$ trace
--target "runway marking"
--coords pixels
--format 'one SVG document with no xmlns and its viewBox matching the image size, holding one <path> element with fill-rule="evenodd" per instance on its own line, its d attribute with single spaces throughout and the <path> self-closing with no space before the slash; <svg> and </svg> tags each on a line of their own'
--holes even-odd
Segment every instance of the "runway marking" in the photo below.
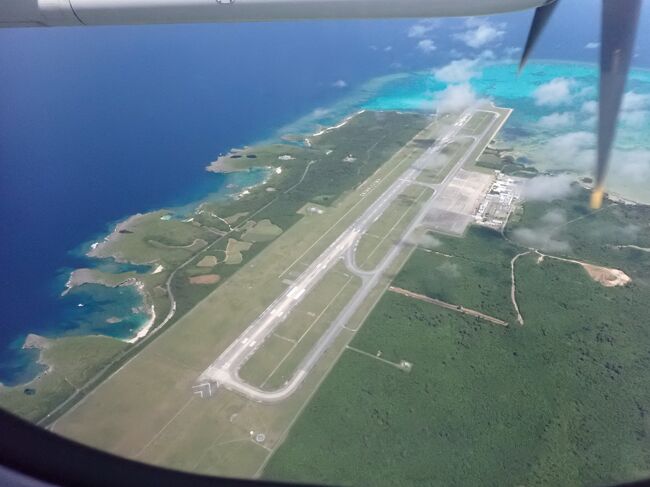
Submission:
<svg viewBox="0 0 650 487">
<path fill-rule="evenodd" d="M 258 478 L 279 446 L 281 446 L 285 439 L 288 432 L 299 418 L 304 410 L 308 405 L 313 397 L 319 389 L 324 380 L 325 380 L 336 364 L 345 350 L 345 347 L 341 347 L 336 353 L 335 359 L 331 362 L 313 388 L 285 429 L 280 434 L 273 448 L 253 476 L 253 478 Z"/>
<path fill-rule="evenodd" d="M 285 337 L 279 334 L 274 332 L 273 335 L 285 341 L 292 343 L 296 343 L 296 340 Z"/>
<path fill-rule="evenodd" d="M 411 210 L 419 203 L 422 196 L 426 191 L 426 188 L 423 188 L 421 192 L 417 195 L 416 199 L 413 204 L 408 207 L 401 215 L 399 218 L 383 237 L 375 237 L 381 239 L 365 259 L 364 263 L 365 265 L 387 238 L 392 234 L 395 229 L 402 221 Z M 369 271 L 372 272 L 372 270 Z"/>
<path fill-rule="evenodd" d="M 308 328 L 300 337 L 297 341 L 294 341 L 294 344 L 291 348 L 280 361 L 276 366 L 269 374 L 263 382 L 260 387 L 263 387 L 284 362 L 293 352 L 303 339 L 320 319 L 324 313 L 328 310 L 331 305 L 345 289 L 352 280 L 352 277 L 350 277 L 337 293 L 327 304 L 323 309 L 314 319 Z"/>
<path fill-rule="evenodd" d="M 159 438 L 159 437 L 172 422 L 189 406 L 196 396 L 193 395 L 174 415 L 150 440 L 133 458 L 137 458 L 146 450 L 147 450 L 152 443 Z"/>
<path fill-rule="evenodd" d="M 361 197 L 350 209 L 333 224 L 307 249 L 284 270 L 278 277 L 281 278 L 297 263 L 304 258 L 305 255 L 336 226 L 344 219 L 361 203 L 366 199 L 367 195 Z M 403 163 L 417 151 L 421 151 L 421 148 L 416 147 L 412 149 L 397 162 L 384 176 L 379 178 L 380 182 L 368 192 L 375 191 L 379 185 L 385 181 L 392 173 L 402 166 Z M 437 120 L 431 123 L 409 141 L 407 145 L 411 142 L 430 130 L 432 126 L 437 124 Z M 385 167 L 385 164 L 376 170 L 374 174 L 365 181 L 369 180 L 373 177 Z M 407 148 L 405 145 L 392 156 L 391 159 Z M 426 150 L 422 151 L 423 155 L 426 151 Z"/>
<path fill-rule="evenodd" d="M 192 471 L 196 471 L 196 470 L 203 460 L 214 446 L 217 441 L 223 436 L 223 432 L 217 436 L 217 437 L 208 447 L 204 449 L 204 450 L 199 457 L 199 458 L 191 470 Z"/>
<path fill-rule="evenodd" d="M 225 370 L 231 367 L 232 360 L 238 360 L 236 356 L 231 357 L 227 354 L 241 354 L 242 347 L 240 342 L 239 351 L 231 345 L 204 374 L 212 373 L 211 370 L 218 367 L 217 376 L 224 380 L 230 380 L 230 387 L 243 388 L 240 392 L 252 395 L 255 400 L 280 400 L 293 392 L 301 383 L 303 379 L 318 360 L 319 355 L 323 353 L 345 324 L 357 313 L 360 301 L 367 299 L 375 304 L 382 297 L 379 292 L 374 299 L 370 298 L 384 272 L 398 263 L 403 264 L 402 259 L 394 261 L 398 257 L 411 255 L 414 247 L 409 247 L 405 253 L 403 246 L 406 239 L 421 223 L 439 193 L 434 193 L 429 203 L 421 209 L 415 219 L 406 230 L 398 245 L 393 246 L 382 262 L 375 270 L 370 280 L 364 282 L 361 288 L 343 309 L 317 342 L 312 351 L 303 361 L 305 365 L 301 365 L 297 373 L 278 390 L 271 392 L 265 392 L 255 387 L 241 382 L 237 383 L 238 377 L 231 378 Z M 414 167 L 423 157 L 428 157 L 441 150 L 441 142 L 424 152 L 404 173 L 402 180 L 393 181 L 375 203 L 369 206 L 357 220 L 326 249 L 326 261 L 329 263 L 338 256 L 337 251 L 347 250 L 349 245 L 355 245 L 354 241 L 361 231 L 370 223 L 375 221 L 392 201 L 410 185 L 403 181 L 414 179 L 421 169 Z M 265 313 L 269 312 L 271 316 L 260 323 L 261 328 L 253 334 L 250 338 L 261 336 L 269 326 L 273 325 L 273 316 L 277 318 L 286 316 L 285 310 L 292 295 L 296 289 L 289 289 L 287 298 L 280 302 L 280 297 Z M 490 138 L 485 139 L 484 135 L 488 133 L 487 127 L 480 138 L 475 138 L 465 157 L 461 158 L 444 178 L 440 186 L 444 189 L 449 185 L 469 158 L 475 155 L 477 147 L 480 141 L 489 142 Z M 317 273 L 310 271 L 305 279 L 312 279 L 318 277 Z M 310 332 L 315 323 L 311 323 L 309 329 L 301 336 L 300 341 Z M 373 307 L 371 305 L 368 310 L 364 310 L 366 318 Z M 243 347 L 252 348 L 256 342 L 254 341 Z M 452 135 L 451 131 L 443 140 L 449 140 Z M 267 331 L 272 333 L 277 324 Z M 389 173 L 400 168 L 396 165 Z M 222 365 L 218 365 L 221 360 L 227 361 Z M 335 245 L 334 252 L 330 249 Z M 425 192 L 421 190 L 420 197 Z M 308 269 L 313 268 L 313 263 Z M 393 225 L 392 230 L 397 226 Z M 247 357 L 242 358 L 246 361 Z"/>
<path fill-rule="evenodd" d="M 287 433 L 295 423 L 318 390 L 320 385 L 328 376 L 338 361 L 340 357 L 346 349 L 345 345 L 336 350 L 334 360 L 328 364 L 324 372 L 306 398 L 295 415 L 287 426 L 279 436 L 272 452 L 263 461 L 253 477 L 258 479 L 274 453 L 286 438 Z M 375 289 L 380 291 L 377 295 L 374 300 L 368 299 L 372 297 L 368 295 L 367 299 L 372 302 L 370 307 L 361 317 L 360 325 L 355 329 L 351 329 L 344 325 L 341 327 L 351 332 L 347 340 L 348 343 L 372 311 L 378 301 L 385 292 L 390 282 L 387 282 L 384 286 L 380 285 Z M 398 258 L 404 255 L 408 258 L 417 247 L 413 246 L 405 253 L 401 253 Z M 441 183 L 444 183 L 448 178 L 444 177 Z M 427 128 L 430 129 L 433 123 Z M 457 164 L 461 162 L 457 160 Z"/>
</svg>

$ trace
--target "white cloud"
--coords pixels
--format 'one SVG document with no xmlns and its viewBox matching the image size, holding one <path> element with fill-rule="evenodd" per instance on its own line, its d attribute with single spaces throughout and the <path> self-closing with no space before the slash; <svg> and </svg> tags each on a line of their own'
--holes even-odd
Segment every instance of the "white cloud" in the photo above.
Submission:
<svg viewBox="0 0 650 487">
<path fill-rule="evenodd" d="M 631 91 L 625 94 L 622 101 L 620 120 L 622 123 L 630 128 L 642 128 L 650 118 L 650 94 L 642 94 Z M 595 107 L 593 113 L 595 115 L 597 111 L 597 104 L 594 102 Z"/>
<path fill-rule="evenodd" d="M 548 161 L 557 167 L 568 168 L 578 171 L 584 170 L 592 167 L 595 162 L 595 152 L 594 147 L 596 140 L 595 134 L 589 132 L 579 131 L 565 134 L 552 138 L 548 142 L 544 150 L 546 156 Z"/>
<path fill-rule="evenodd" d="M 479 54 L 479 59 L 486 61 L 490 61 L 496 59 L 496 54 L 491 49 L 487 49 L 483 51 Z"/>
<path fill-rule="evenodd" d="M 438 25 L 437 20 L 423 20 L 411 26 L 408 31 L 408 37 L 413 38 L 420 38 L 424 37 Z"/>
<path fill-rule="evenodd" d="M 487 22 L 489 22 L 489 18 L 481 17 L 467 17 L 464 21 L 464 26 L 467 28 L 472 28 L 477 27 L 486 23 Z"/>
<path fill-rule="evenodd" d="M 468 83 L 449 85 L 446 89 L 436 93 L 435 98 L 435 108 L 439 114 L 450 113 L 456 113 L 462 111 L 471 106 L 477 106 L 488 102 L 484 99 L 478 99 L 472 87 Z"/>
<path fill-rule="evenodd" d="M 390 44 L 388 47 L 387 45 L 384 49 L 385 52 L 389 52 L 392 51 L 393 48 Z"/>
<path fill-rule="evenodd" d="M 462 52 L 457 49 L 453 48 L 448 52 L 450 58 L 457 58 L 455 59 L 461 58 L 464 56 Z"/>
<path fill-rule="evenodd" d="M 341 79 L 340 79 L 332 83 L 332 87 L 339 88 L 346 88 L 348 85 L 346 81 Z"/>
<path fill-rule="evenodd" d="M 596 49 L 600 47 L 600 43 L 598 42 L 589 42 L 585 45 L 585 49 Z"/>
<path fill-rule="evenodd" d="M 581 111 L 589 115 L 596 115 L 598 111 L 598 102 L 591 100 L 592 101 L 587 101 L 582 104 Z"/>
<path fill-rule="evenodd" d="M 557 176 L 540 176 L 527 180 L 523 188 L 523 198 L 529 201 L 551 201 L 565 197 L 571 192 L 571 184 L 574 180 L 574 177 L 567 175 L 559 175 Z"/>
<path fill-rule="evenodd" d="M 622 106 L 622 110 L 627 111 L 632 111 L 641 110 L 645 109 L 650 108 L 650 94 L 641 94 L 631 91 L 625 94 L 623 98 Z"/>
<path fill-rule="evenodd" d="M 436 50 L 437 48 L 434 43 L 431 39 L 423 39 L 418 42 L 417 47 L 419 50 L 426 54 L 428 54 Z"/>
<path fill-rule="evenodd" d="M 540 127 L 544 129 L 554 130 L 573 127 L 576 123 L 575 114 L 571 112 L 556 112 L 549 115 L 541 117 L 537 124 Z"/>
<path fill-rule="evenodd" d="M 437 80 L 446 83 L 459 83 L 468 81 L 479 73 L 475 70 L 479 60 L 461 59 L 462 60 L 455 60 L 444 66 L 442 68 L 434 69 L 433 74 Z"/>
<path fill-rule="evenodd" d="M 540 86 L 533 92 L 533 96 L 537 105 L 555 106 L 567 103 L 571 101 L 571 88 L 575 83 L 573 80 L 565 78 L 555 78 L 549 82 Z"/>
<path fill-rule="evenodd" d="M 642 128 L 646 123 L 650 117 L 650 112 L 643 110 L 634 110 L 630 111 L 625 111 L 621 113 L 621 122 L 631 128 Z"/>
<path fill-rule="evenodd" d="M 331 110 L 326 108 L 316 108 L 311 112 L 310 116 L 313 118 L 321 118 L 326 116 L 329 115 Z"/>
<path fill-rule="evenodd" d="M 582 87 L 576 94 L 575 97 L 578 98 L 592 98 L 596 96 L 597 95 L 597 91 L 595 87 L 596 86 L 584 86 L 586 87 Z"/>
<path fill-rule="evenodd" d="M 427 26 L 419 24 L 415 24 L 409 28 L 408 35 L 408 37 L 413 38 L 418 38 L 423 37 L 432 29 Z"/>
<path fill-rule="evenodd" d="M 563 209 L 558 208 L 556 209 L 551 209 L 540 218 L 540 220 L 543 224 L 555 226 L 562 225 L 567 222 L 566 213 Z"/>
<path fill-rule="evenodd" d="M 566 222 L 566 215 L 563 210 L 557 209 L 552 209 L 540 218 L 539 225 L 535 228 L 518 228 L 513 231 L 513 238 L 521 244 L 531 248 L 540 249 L 545 251 L 566 253 L 571 250 L 570 245 L 566 242 L 557 239 L 562 227 Z"/>
<path fill-rule="evenodd" d="M 571 132 L 550 139 L 541 149 L 537 157 L 544 158 L 545 167 L 566 169 L 580 173 L 592 174 L 596 161 L 596 136 L 589 132 Z M 618 149 L 614 148 L 609 166 L 608 179 L 615 189 L 619 191 L 623 188 L 643 188 L 650 184 L 650 149 Z M 536 198 L 541 194 L 554 195 L 556 190 L 561 193 L 563 186 L 566 190 L 566 182 L 556 178 L 553 184 L 549 184 L 548 187 L 531 187 L 530 198 Z M 543 186 L 544 181 L 540 176 L 530 181 L 537 184 L 539 180 Z M 525 197 L 530 196 L 525 193 Z"/>
<path fill-rule="evenodd" d="M 506 58 L 511 59 L 517 57 L 519 57 L 522 51 L 522 47 L 507 47 L 504 51 Z"/>
<path fill-rule="evenodd" d="M 535 229 L 527 228 L 518 228 L 513 231 L 513 236 L 514 240 L 527 247 L 541 250 L 549 252 L 568 253 L 571 249 L 570 245 L 566 242 L 555 239 L 553 231 L 546 228 L 539 228 Z"/>
<path fill-rule="evenodd" d="M 437 270 L 448 278 L 457 278 L 461 276 L 461 271 L 460 273 L 459 267 L 457 263 L 449 262 L 450 261 L 445 261 L 437 267 Z"/>
<path fill-rule="evenodd" d="M 640 150 L 619 151 L 615 151 L 612 159 L 610 168 L 613 173 L 617 173 L 616 176 L 620 176 L 626 179 L 630 179 L 634 181 L 647 181 L 650 177 L 650 150 Z"/>
<path fill-rule="evenodd" d="M 499 40 L 505 35 L 504 24 L 495 24 L 486 19 L 479 19 L 471 18 L 466 21 L 467 30 L 454 36 L 458 40 L 462 41 L 468 46 L 476 49 L 488 44 Z"/>
<path fill-rule="evenodd" d="M 406 244 L 411 245 L 418 246 L 429 249 L 433 249 L 441 246 L 443 244 L 440 240 L 430 233 L 425 233 L 419 236 L 413 234 L 409 237 L 406 238 Z"/>
</svg>

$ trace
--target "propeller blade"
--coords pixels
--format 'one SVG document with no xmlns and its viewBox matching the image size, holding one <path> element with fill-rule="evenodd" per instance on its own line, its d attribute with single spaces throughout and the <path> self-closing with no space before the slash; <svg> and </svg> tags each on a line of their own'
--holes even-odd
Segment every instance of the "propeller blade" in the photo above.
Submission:
<svg viewBox="0 0 650 487">
<path fill-rule="evenodd" d="M 535 11 L 524 50 L 519 65 L 519 73 L 523 69 L 536 43 L 558 3 L 560 0 L 556 0 L 539 7 Z"/>
<path fill-rule="evenodd" d="M 604 189 L 604 181 L 611 153 L 616 130 L 616 126 L 632 56 L 640 11 L 641 0 L 603 0 L 602 19 L 600 73 L 600 92 L 598 134 L 598 148 L 595 184 L 591 198 L 591 207 L 595 209 L 601 207 Z"/>
</svg>

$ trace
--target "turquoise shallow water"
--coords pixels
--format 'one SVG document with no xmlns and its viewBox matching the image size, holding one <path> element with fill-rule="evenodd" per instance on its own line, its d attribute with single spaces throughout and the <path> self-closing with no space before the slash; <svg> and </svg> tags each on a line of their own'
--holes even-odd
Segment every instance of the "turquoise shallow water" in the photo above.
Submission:
<svg viewBox="0 0 650 487">
<path fill-rule="evenodd" d="M 553 163 L 541 154 L 549 139 L 577 131 L 593 132 L 594 127 L 587 124 L 590 115 L 581 111 L 583 103 L 596 99 L 597 72 L 596 65 L 548 61 L 533 63 L 519 76 L 514 63 L 489 64 L 478 70 L 478 74 L 470 83 L 479 96 L 488 98 L 498 105 L 514 108 L 513 115 L 504 129 L 502 137 L 508 144 L 523 151 L 541 168 L 553 168 Z M 330 106 L 317 110 L 278 130 L 274 140 L 287 133 L 308 133 L 323 125 L 332 125 L 351 113 L 361 109 L 382 110 L 430 110 L 436 92 L 445 89 L 447 85 L 436 80 L 431 71 L 413 72 L 375 78 L 366 83 L 359 89 Z M 141 299 L 133 287 L 111 289 L 95 285 L 84 285 L 63 299 L 70 300 L 71 310 L 63 334 L 100 333 L 122 339 L 130 337 L 149 317 L 141 309 Z M 540 86 L 557 78 L 571 79 L 573 96 L 569 103 L 549 107 L 536 105 L 532 94 Z M 255 185 L 265 178 L 265 170 L 225 175 L 226 180 L 218 191 L 202 198 L 213 199 L 224 198 L 244 187 Z M 646 120 L 646 124 L 641 127 L 622 126 L 619 132 L 619 145 L 637 150 L 650 149 L 650 120 Z M 555 129 L 540 129 L 537 125 L 540 118 L 554 112 L 575 112 L 576 120 L 575 126 Z M 631 75 L 628 90 L 650 95 L 650 71 L 636 70 Z M 196 206 L 197 201 L 174 209 L 180 219 Z M 123 318 L 119 324 L 107 324 L 106 320 L 111 317 Z M 94 265 L 107 267 L 119 265 L 109 261 L 101 261 Z M 134 270 L 145 272 L 149 270 L 145 265 Z M 641 193 L 648 192 L 643 183 L 634 182 L 643 186 Z M 615 160 L 612 173 L 616 175 Z M 576 167 L 576 171 L 581 172 L 584 168 Z M 117 267 L 116 271 L 130 270 Z M 632 191 L 634 197 L 640 192 Z"/>
<path fill-rule="evenodd" d="M 597 101 L 598 74 L 597 66 L 593 64 L 549 61 L 533 62 L 518 76 L 515 63 L 489 64 L 478 70 L 471 83 L 478 97 L 486 97 L 496 104 L 514 109 L 513 114 L 499 136 L 502 140 L 530 159 L 541 170 L 568 170 L 580 175 L 591 175 L 595 161 L 594 155 L 596 120 L 594 113 L 587 110 L 588 104 Z M 650 70 L 636 69 L 631 72 L 626 92 L 632 92 L 644 99 L 637 104 L 637 110 L 626 110 L 619 126 L 616 147 L 611 161 L 607 187 L 611 191 L 639 202 L 650 203 Z M 436 80 L 431 71 L 409 74 L 382 86 L 373 98 L 364 103 L 365 108 L 377 110 L 396 110 L 431 109 L 435 94 L 446 86 Z M 533 94 L 540 86 L 559 78 L 569 80 L 571 93 L 566 102 L 555 105 L 537 105 Z M 570 123 L 554 127 L 542 124 L 542 118 L 553 114 L 563 114 L 570 117 Z"/>
<path fill-rule="evenodd" d="M 514 112 L 501 133 L 502 140 L 529 158 L 541 169 L 572 169 L 578 174 L 588 174 L 592 167 L 583 160 L 589 160 L 589 146 L 579 148 L 585 153 L 557 154 L 552 149 L 552 140 L 574 133 L 593 134 L 595 126 L 593 116 L 583 110 L 583 104 L 597 99 L 597 77 L 596 65 L 548 61 L 533 63 L 518 77 L 514 63 L 489 64 L 480 68 L 471 83 L 478 96 L 488 98 L 498 105 L 513 108 Z M 316 109 L 288 125 L 279 128 L 270 141 L 276 141 L 287 133 L 311 133 L 323 125 L 328 126 L 361 109 L 382 110 L 431 110 L 435 94 L 447 87 L 433 76 L 432 71 L 417 71 L 374 78 L 332 104 Z M 52 336 L 88 334 L 102 334 L 122 339 L 130 338 L 148 319 L 137 290 L 130 286 L 113 289 L 98 285 L 83 285 L 59 300 L 63 314 L 56 323 L 44 323 L 43 328 L 57 331 Z M 622 124 L 619 133 L 618 146 L 620 150 L 615 154 L 609 180 L 610 188 L 631 198 L 650 203 L 650 116 L 635 126 Z M 197 188 L 197 199 L 215 199 L 227 197 L 232 191 L 259 183 L 264 178 L 265 170 L 219 176 L 223 178 L 216 193 Z M 538 106 L 533 97 L 536 88 L 557 78 L 571 79 L 571 96 L 569 102 L 553 106 Z M 5 367 L 4 378 L 11 377 L 10 383 L 20 383 L 32 377 L 38 369 L 33 352 L 15 353 L 20 358 L 13 361 L 13 372 Z M 80 260 L 80 266 L 93 266 L 114 272 L 129 270 L 149 272 L 148 266 L 133 267 L 109 261 L 90 261 L 82 256 L 92 241 L 80 244 L 74 253 Z M 633 70 L 627 90 L 643 95 L 650 95 L 650 70 Z M 574 121 L 571 125 L 557 128 L 540 127 L 539 119 L 555 112 L 571 113 Z M 52 294 L 60 293 L 71 269 L 62 269 L 60 276 L 52 285 Z M 173 207 L 176 216 L 181 217 L 196 206 L 197 200 Z M 101 238 L 115 226 L 114 221 L 93 241 Z M 22 344 L 22 339 L 18 339 L 10 345 L 16 352 Z M 214 188 L 213 175 L 206 175 L 206 181 Z M 119 323 L 108 323 L 110 318 L 119 318 Z"/>
</svg>

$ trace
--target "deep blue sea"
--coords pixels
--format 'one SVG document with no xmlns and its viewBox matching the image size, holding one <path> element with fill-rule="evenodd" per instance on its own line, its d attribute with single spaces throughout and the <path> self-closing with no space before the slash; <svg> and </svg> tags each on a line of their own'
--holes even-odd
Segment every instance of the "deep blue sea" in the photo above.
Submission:
<svg viewBox="0 0 650 487">
<path fill-rule="evenodd" d="M 372 105 L 372 93 L 358 93 L 365 82 L 378 76 L 423 70 L 447 63 L 455 55 L 476 55 L 453 39 L 462 28 L 462 20 L 451 19 L 438 22 L 428 34 L 438 48 L 429 54 L 417 49 L 418 39 L 407 36 L 413 20 L 317 22 L 44 29 L 0 30 L 0 283 L 0 383 L 13 384 L 27 380 L 35 374 L 34 354 L 19 350 L 28 332 L 57 336 L 72 333 L 103 333 L 125 337 L 146 318 L 138 309 L 141 300 L 132 288 L 108 289 L 102 286 L 84 286 L 62 299 L 60 295 L 70 269 L 96 264 L 83 259 L 83 244 L 105 235 L 117 221 L 131 214 L 163 207 L 184 205 L 224 189 L 228 177 L 204 172 L 204 166 L 227 149 L 279 136 L 278 129 L 303 119 L 302 128 L 336 115 L 322 110 L 350 98 L 349 106 Z M 561 6 L 537 53 L 540 57 L 594 61 L 597 53 L 583 47 L 597 38 L 597 15 L 594 2 L 582 0 Z M 531 14 L 527 12 L 494 17 L 493 22 L 506 23 L 505 33 L 491 49 L 501 58 L 509 47 L 523 45 Z M 130 313 L 132 317 L 116 326 L 104 324 L 107 317 Z M 635 63 L 650 66 L 650 53 L 639 51 Z M 639 38 L 639 46 L 650 45 L 647 29 Z M 642 25 L 650 26 L 646 13 Z M 341 79 L 346 87 L 334 86 Z"/>
</svg>

